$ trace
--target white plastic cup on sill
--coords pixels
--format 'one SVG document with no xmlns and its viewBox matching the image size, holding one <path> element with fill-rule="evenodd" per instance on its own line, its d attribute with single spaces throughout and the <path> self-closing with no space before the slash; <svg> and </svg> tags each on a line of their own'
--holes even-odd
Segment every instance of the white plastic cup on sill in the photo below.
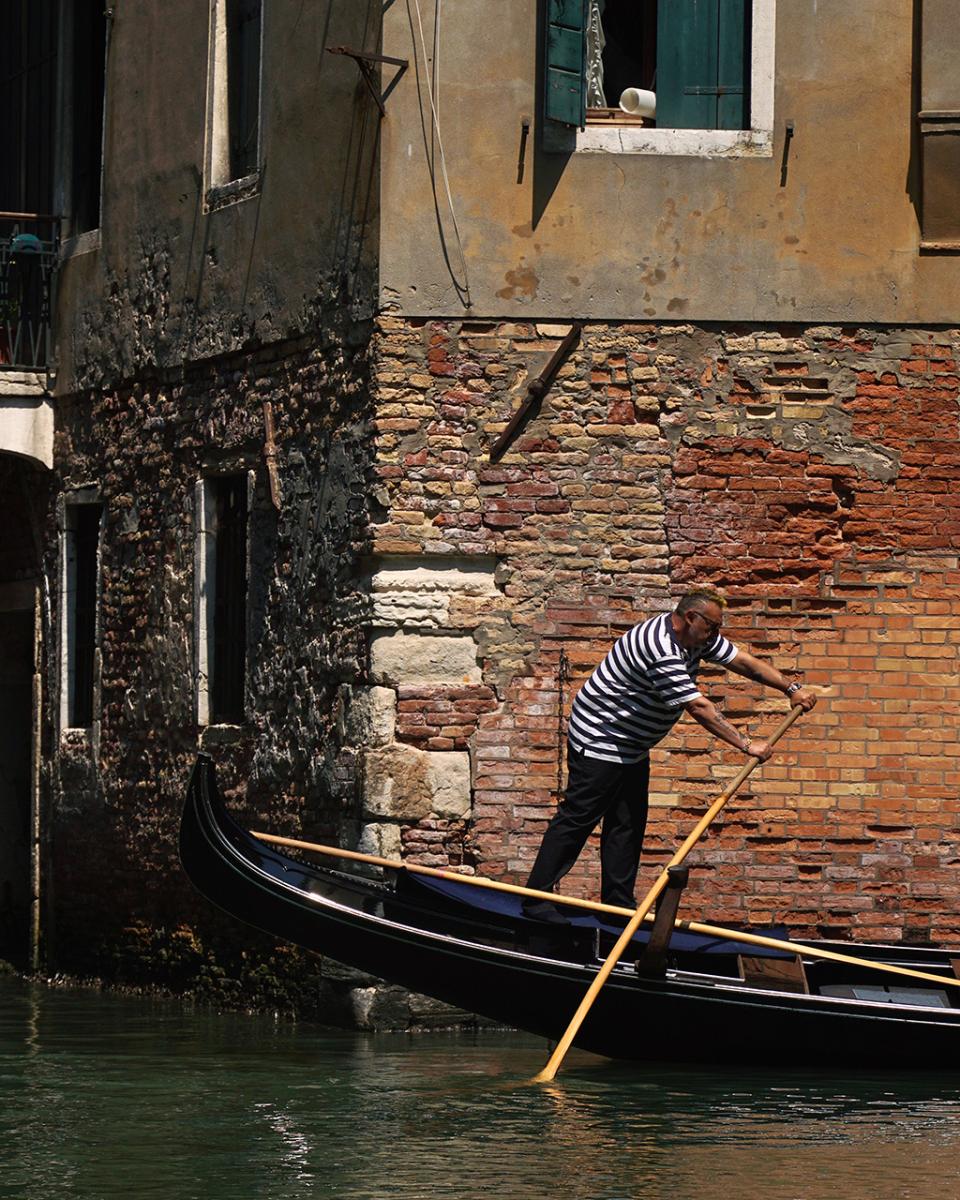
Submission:
<svg viewBox="0 0 960 1200">
<path fill-rule="evenodd" d="M 650 118 L 654 118 L 656 113 L 656 96 L 654 92 L 647 90 L 629 87 L 622 92 L 619 102 L 619 108 L 630 115 Z"/>
</svg>

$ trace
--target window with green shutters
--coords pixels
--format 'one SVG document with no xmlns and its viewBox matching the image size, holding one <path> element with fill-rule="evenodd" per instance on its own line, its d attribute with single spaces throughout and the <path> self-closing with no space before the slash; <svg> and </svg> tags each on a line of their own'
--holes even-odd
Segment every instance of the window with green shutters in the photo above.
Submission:
<svg viewBox="0 0 960 1200">
<path fill-rule="evenodd" d="M 545 100 L 544 109 L 547 119 L 569 126 L 584 127 L 586 111 L 586 29 L 589 0 L 547 0 L 545 71 Z"/>
<path fill-rule="evenodd" d="M 659 126 L 676 128 L 739 129 L 749 126 L 749 0 L 667 0 L 657 5 L 657 122 Z"/>
<path fill-rule="evenodd" d="M 752 0 L 547 0 L 545 67 L 546 98 L 545 115 L 552 122 L 582 128 L 591 117 L 617 116 L 621 92 L 627 87 L 642 88 L 656 93 L 656 127 L 669 129 L 740 130 L 750 128 L 751 28 Z M 607 109 L 597 109 L 595 83 L 590 90 L 592 108 L 587 108 L 588 74 L 595 59 L 603 60 L 599 70 Z"/>
</svg>

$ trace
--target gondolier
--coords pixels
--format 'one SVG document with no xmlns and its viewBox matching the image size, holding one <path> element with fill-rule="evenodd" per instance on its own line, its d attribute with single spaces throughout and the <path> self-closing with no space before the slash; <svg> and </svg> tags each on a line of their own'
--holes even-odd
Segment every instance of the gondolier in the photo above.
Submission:
<svg viewBox="0 0 960 1200">
<path fill-rule="evenodd" d="M 634 906 L 634 889 L 647 817 L 650 749 L 662 740 L 685 711 L 711 733 L 744 754 L 765 761 L 771 753 L 768 744 L 740 733 L 698 689 L 695 681 L 702 661 L 714 663 L 780 692 L 808 712 L 816 703 L 815 693 L 731 643 L 720 633 L 725 599 L 714 589 L 696 588 L 683 596 L 672 613 L 657 615 L 633 627 L 617 641 L 575 697 L 568 729 L 568 782 L 565 795 L 547 829 L 526 886 L 539 891 L 551 891 L 574 864 L 592 830 L 601 822 L 601 902 L 629 908 Z M 525 915 L 551 921 L 565 921 L 559 911 L 547 901 L 525 902 Z"/>
</svg>

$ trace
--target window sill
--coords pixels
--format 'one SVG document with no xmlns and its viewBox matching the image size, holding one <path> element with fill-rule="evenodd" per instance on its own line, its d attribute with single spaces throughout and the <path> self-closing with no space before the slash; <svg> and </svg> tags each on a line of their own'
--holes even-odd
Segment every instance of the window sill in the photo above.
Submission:
<svg viewBox="0 0 960 1200">
<path fill-rule="evenodd" d="M 212 724 L 201 728 L 199 732 L 199 748 L 204 750 L 210 747 L 236 744 L 248 734 L 248 727 L 244 724 Z"/>
<path fill-rule="evenodd" d="M 225 183 L 212 186 L 206 191 L 204 201 L 204 212 L 209 213 L 250 199 L 260 194 L 262 178 L 262 168 L 242 178 Z"/>
<path fill-rule="evenodd" d="M 579 130 L 549 125 L 544 129 L 544 149 L 550 153 L 632 154 L 710 158 L 768 158 L 773 156 L 773 131 L 769 129 L 735 130 L 702 130 L 653 128 L 618 122 L 602 121 Z"/>
<path fill-rule="evenodd" d="M 62 242 L 60 248 L 60 260 L 63 261 L 80 255 L 97 251 L 101 248 L 101 227 L 96 228 L 70 237 Z"/>
<path fill-rule="evenodd" d="M 93 725 L 89 726 L 63 726 L 60 731 L 60 746 L 61 750 L 72 748 L 84 752 L 89 751 L 92 745 L 93 731 Z"/>
</svg>

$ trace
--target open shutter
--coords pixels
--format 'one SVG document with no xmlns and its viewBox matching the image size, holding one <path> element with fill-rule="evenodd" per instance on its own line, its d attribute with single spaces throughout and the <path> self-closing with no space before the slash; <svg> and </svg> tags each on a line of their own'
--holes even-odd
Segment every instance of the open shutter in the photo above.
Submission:
<svg viewBox="0 0 960 1200">
<path fill-rule="evenodd" d="M 749 60 L 748 48 L 750 0 L 669 0 L 658 5 L 657 54 L 657 125 L 664 128 L 729 129 L 743 128 L 748 125 L 749 101 L 747 80 Z"/>
<path fill-rule="evenodd" d="M 586 36 L 588 0 L 547 0 L 546 39 L 544 72 L 545 82 L 545 100 L 544 111 L 547 119 L 569 126 L 584 128 L 586 115 Z"/>
</svg>

